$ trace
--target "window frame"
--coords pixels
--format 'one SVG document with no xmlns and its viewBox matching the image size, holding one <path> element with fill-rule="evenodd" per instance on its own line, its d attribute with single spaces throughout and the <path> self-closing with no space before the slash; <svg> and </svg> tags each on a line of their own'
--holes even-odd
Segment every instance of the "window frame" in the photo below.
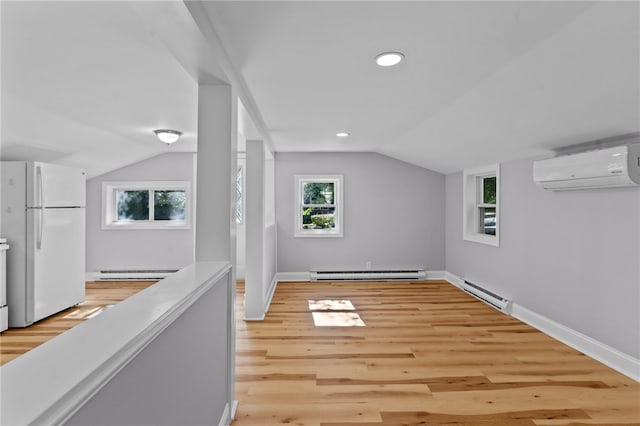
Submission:
<svg viewBox="0 0 640 426">
<path fill-rule="evenodd" d="M 240 164 L 237 167 L 235 178 L 235 185 L 236 201 L 234 211 L 235 221 L 236 225 L 244 225 L 245 219 L 245 166 Z M 238 188 L 238 175 L 240 178 L 240 188 Z M 238 217 L 238 212 L 240 213 L 240 217 Z"/>
<path fill-rule="evenodd" d="M 191 183 L 186 181 L 106 181 L 102 183 L 102 230 L 130 230 L 175 229 L 191 229 Z M 117 204 L 116 195 L 118 191 L 125 191 L 127 190 L 138 191 L 149 190 L 149 220 L 143 221 L 117 221 Z M 184 190 L 186 195 L 185 212 L 185 220 L 153 220 L 154 213 L 155 201 L 153 194 L 156 191 L 163 191 L 166 190 Z"/>
<path fill-rule="evenodd" d="M 463 240 L 484 244 L 496 247 L 500 247 L 500 226 L 501 222 L 500 213 L 500 164 L 494 164 L 463 171 Z M 495 235 L 485 233 L 480 230 L 481 226 L 481 210 L 487 208 L 495 208 Z M 484 194 L 483 179 L 492 177 L 496 177 L 496 204 L 484 203 Z"/>
<path fill-rule="evenodd" d="M 295 175 L 294 180 L 294 237 L 299 238 L 343 238 L 343 186 L 344 179 L 343 175 Z M 334 202 L 332 206 L 334 209 L 334 228 L 330 229 L 302 229 L 303 219 L 302 215 L 304 185 L 306 183 L 334 183 Z"/>
</svg>

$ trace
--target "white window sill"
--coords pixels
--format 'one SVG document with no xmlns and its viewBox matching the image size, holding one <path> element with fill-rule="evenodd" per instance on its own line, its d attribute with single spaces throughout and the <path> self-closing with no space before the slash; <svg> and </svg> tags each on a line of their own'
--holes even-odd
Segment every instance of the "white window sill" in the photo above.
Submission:
<svg viewBox="0 0 640 426">
<path fill-rule="evenodd" d="M 296 238 L 342 238 L 343 236 L 342 232 L 329 232 L 310 231 L 306 232 L 296 232 L 294 236 Z"/>
<path fill-rule="evenodd" d="M 483 234 L 466 234 L 463 236 L 463 240 L 492 246 L 499 247 L 499 237 L 491 235 Z"/>
<path fill-rule="evenodd" d="M 123 223 L 118 223 L 114 222 L 109 224 L 103 224 L 102 229 L 105 230 L 172 230 L 181 230 L 190 229 L 190 225 L 186 223 L 182 222 L 174 223 L 171 224 L 167 223 L 133 223 L 129 222 Z"/>
</svg>

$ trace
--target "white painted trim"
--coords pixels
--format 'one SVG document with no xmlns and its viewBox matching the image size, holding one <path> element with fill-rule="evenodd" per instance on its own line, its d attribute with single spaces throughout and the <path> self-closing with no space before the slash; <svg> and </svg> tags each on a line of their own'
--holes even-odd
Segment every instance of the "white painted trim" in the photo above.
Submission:
<svg viewBox="0 0 640 426">
<path fill-rule="evenodd" d="M 634 380 L 640 382 L 640 360 L 559 323 L 526 308 L 512 301 L 511 308 L 511 316 L 525 323 L 596 360 Z M 445 274 L 445 280 L 458 288 L 462 287 L 463 280 L 456 275 L 446 271 Z"/>
<path fill-rule="evenodd" d="M 473 242 L 484 244 L 496 247 L 500 247 L 500 204 L 501 200 L 500 189 L 500 163 L 494 164 L 463 171 L 463 229 L 463 240 Z M 478 216 L 477 207 L 479 204 L 480 191 L 477 178 L 496 176 L 496 192 L 497 198 L 495 207 L 496 209 L 496 235 L 490 235 L 478 232 L 477 227 Z"/>
<path fill-rule="evenodd" d="M 426 271 L 426 275 L 425 280 L 445 280 L 446 272 L 447 271 L 441 271 L 438 270 L 434 271 Z"/>
<path fill-rule="evenodd" d="M 98 271 L 95 271 L 91 272 L 85 272 L 85 282 L 96 281 L 100 280 L 99 279 L 100 274 Z"/>
<path fill-rule="evenodd" d="M 236 269 L 235 267 L 236 275 L 236 279 L 239 280 L 245 280 L 245 264 L 236 264 Z"/>
<path fill-rule="evenodd" d="M 343 238 L 343 201 L 344 175 L 295 175 L 294 212 L 294 238 Z M 306 230 L 302 229 L 302 220 L 301 209 L 303 206 L 303 184 L 306 182 L 329 182 L 334 183 L 334 195 L 337 198 L 334 200 L 334 218 L 335 228 L 330 230 L 325 229 L 311 230 Z"/>
<path fill-rule="evenodd" d="M 254 317 L 245 316 L 243 319 L 245 321 L 262 321 L 265 319 L 266 315 L 267 314 L 262 314 L 262 315 Z"/>
<path fill-rule="evenodd" d="M 238 400 L 233 400 L 231 405 L 230 416 L 230 420 L 232 421 L 235 419 L 239 402 Z"/>
<path fill-rule="evenodd" d="M 271 282 L 269 292 L 266 299 L 263 312 L 261 316 L 255 317 L 249 317 L 245 315 L 244 320 L 247 321 L 260 321 L 264 320 L 268 311 L 270 307 L 271 302 L 276 290 L 278 281 L 276 278 L 277 274 L 276 275 Z"/>
<path fill-rule="evenodd" d="M 187 181 L 106 181 L 102 183 L 102 193 L 101 230 L 156 230 L 160 229 L 167 230 L 171 229 L 178 230 L 191 229 L 191 207 L 192 201 L 191 182 Z M 150 196 L 149 203 L 149 219 L 145 221 L 124 221 L 120 222 L 116 220 L 117 212 L 116 190 L 145 190 L 149 191 L 172 190 L 180 190 L 185 191 L 186 200 L 185 207 L 185 220 L 153 220 L 153 213 L 155 204 L 153 199 Z"/>
<path fill-rule="evenodd" d="M 463 280 L 459 277 L 447 271 L 445 271 L 445 275 L 444 279 L 453 285 L 459 288 L 460 289 L 462 289 Z"/>
<path fill-rule="evenodd" d="M 530 325 L 548 335 L 577 350 L 623 374 L 640 383 L 640 360 L 596 340 L 515 303 L 513 303 L 511 308 L 512 316 Z"/>
<path fill-rule="evenodd" d="M 297 282 L 299 281 L 306 282 L 310 281 L 310 276 L 309 272 L 278 272 L 276 275 L 276 280 L 280 282 Z"/>
<path fill-rule="evenodd" d="M 228 426 L 232 423 L 235 418 L 236 413 L 238 405 L 238 400 L 233 400 L 230 404 L 226 402 L 223 413 L 217 426 Z"/>
<path fill-rule="evenodd" d="M 265 316 L 268 311 L 277 287 L 278 282 L 276 278 L 278 274 L 274 275 L 274 276 L 270 285 L 270 288 L 266 299 L 265 308 L 264 313 L 265 311 Z"/>
<path fill-rule="evenodd" d="M 230 425 L 229 411 L 230 411 L 229 407 L 229 403 L 226 403 L 223 412 L 219 421 L 218 426 L 226 426 Z"/>
</svg>

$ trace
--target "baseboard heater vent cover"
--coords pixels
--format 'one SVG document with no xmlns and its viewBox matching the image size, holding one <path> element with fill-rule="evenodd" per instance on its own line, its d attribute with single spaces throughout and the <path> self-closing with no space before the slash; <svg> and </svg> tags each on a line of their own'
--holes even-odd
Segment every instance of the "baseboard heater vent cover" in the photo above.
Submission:
<svg viewBox="0 0 640 426">
<path fill-rule="evenodd" d="M 310 279 L 313 281 L 376 281 L 399 280 L 422 280 L 426 279 L 426 271 L 422 269 L 406 269 L 404 270 L 396 269 L 394 270 L 358 270 L 310 271 Z"/>
<path fill-rule="evenodd" d="M 100 270 L 98 276 L 98 280 L 103 281 L 133 281 L 156 280 L 162 279 L 173 273 L 177 272 L 177 270 Z"/>
<path fill-rule="evenodd" d="M 509 314 L 511 302 L 508 300 L 478 285 L 465 280 L 462 285 L 462 290 L 479 300 L 502 312 Z"/>
</svg>

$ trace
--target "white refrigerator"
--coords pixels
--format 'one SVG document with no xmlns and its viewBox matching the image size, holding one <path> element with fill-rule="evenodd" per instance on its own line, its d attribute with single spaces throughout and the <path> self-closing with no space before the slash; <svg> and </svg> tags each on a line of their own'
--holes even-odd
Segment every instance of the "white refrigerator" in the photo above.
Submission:
<svg viewBox="0 0 640 426">
<path fill-rule="evenodd" d="M 6 274 L 8 317 L 9 327 L 26 327 L 41 319 L 85 301 L 85 204 L 86 182 L 84 170 L 39 162 L 3 161 L 1 169 L 2 178 L 2 224 L 3 234 L 11 248 L 6 254 Z"/>
</svg>

